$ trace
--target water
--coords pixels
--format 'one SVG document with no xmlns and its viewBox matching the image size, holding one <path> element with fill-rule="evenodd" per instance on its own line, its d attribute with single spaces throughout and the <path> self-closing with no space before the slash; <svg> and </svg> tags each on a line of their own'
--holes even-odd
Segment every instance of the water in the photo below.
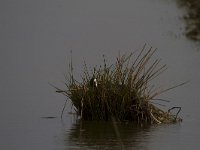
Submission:
<svg viewBox="0 0 200 150">
<path fill-rule="evenodd" d="M 60 0 L 36 1 L 26 1 L 24 0 L 12 1 L 1 0 L 0 5 L 0 115 L 1 120 L 0 125 L 0 148 L 5 150 L 30 149 L 38 150 L 51 149 L 120 149 L 123 144 L 125 149 L 150 149 L 154 150 L 159 149 L 198 149 L 200 141 L 199 123 L 200 125 L 199 108 L 200 104 L 199 99 L 200 80 L 199 77 L 200 73 L 199 68 L 200 61 L 199 44 L 189 40 L 184 35 L 184 23 L 181 18 L 184 12 L 178 8 L 176 3 L 172 0 L 148 0 L 120 1 L 116 0 L 104 1 L 64 1 Z M 124 53 L 128 53 L 140 49 L 146 42 L 148 47 L 158 48 L 156 55 L 157 58 L 162 58 L 164 64 L 166 63 L 169 69 L 154 83 L 168 86 L 173 85 L 187 80 L 191 80 L 189 84 L 162 95 L 161 97 L 173 101 L 166 107 L 178 106 L 182 107 L 181 117 L 183 117 L 183 122 L 178 124 L 141 127 L 130 124 L 118 124 L 118 130 L 121 138 L 117 137 L 112 123 L 100 122 L 79 122 L 73 115 L 65 114 L 63 122 L 60 119 L 60 112 L 64 103 L 65 97 L 54 92 L 54 89 L 47 83 L 51 83 L 62 87 L 64 79 L 63 75 L 67 70 L 67 66 L 70 56 L 70 49 L 73 53 L 74 67 L 77 79 L 82 71 L 84 58 L 90 66 L 94 66 L 102 61 L 102 57 L 103 53 L 111 64 L 120 51 Z M 58 117 L 53 119 L 45 119 L 40 117 L 49 117 L 47 116 Z M 71 111 L 70 104 L 66 111 Z"/>
</svg>

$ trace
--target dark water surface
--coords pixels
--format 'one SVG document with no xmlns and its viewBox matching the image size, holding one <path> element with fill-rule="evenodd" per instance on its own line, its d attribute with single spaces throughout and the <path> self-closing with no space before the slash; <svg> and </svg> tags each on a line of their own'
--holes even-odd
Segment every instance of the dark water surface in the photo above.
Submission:
<svg viewBox="0 0 200 150">
<path fill-rule="evenodd" d="M 123 144 L 125 149 L 172 150 L 176 149 L 198 149 L 200 146 L 200 119 L 199 115 L 200 99 L 199 93 L 200 89 L 200 71 L 199 67 L 200 63 L 200 44 L 189 40 L 184 35 L 184 30 L 185 26 L 182 18 L 183 12 L 177 6 L 175 0 L 140 0 L 124 1 L 114 0 L 104 1 L 46 0 L 41 0 L 28 1 L 23 0 L 13 1 L 1 0 L 0 3 L 0 149 L 5 150 L 18 150 L 25 149 L 32 150 L 83 149 L 120 149 Z M 163 59 L 163 63 L 168 65 L 168 69 L 155 83 L 162 85 L 170 86 L 187 80 L 191 80 L 189 84 L 164 94 L 160 96 L 166 99 L 170 99 L 171 103 L 167 104 L 166 109 L 172 106 L 182 106 L 181 118 L 183 116 L 183 122 L 179 124 L 140 127 L 132 124 L 118 124 L 118 130 L 120 138 L 117 136 L 112 123 L 100 122 L 80 122 L 72 115 L 66 114 L 63 121 L 60 120 L 60 112 L 64 103 L 65 97 L 54 92 L 54 89 L 47 83 L 49 82 L 58 86 L 63 86 L 62 82 L 64 79 L 63 75 L 67 70 L 67 63 L 70 57 L 70 50 L 73 50 L 74 69 L 79 80 L 83 65 L 84 58 L 90 66 L 94 66 L 102 61 L 102 57 L 103 53 L 111 64 L 118 54 L 119 50 L 124 53 L 128 53 L 142 48 L 144 43 L 158 49 L 155 57 Z M 40 118 L 49 116 L 58 118 Z M 71 111 L 69 106 L 66 112 Z"/>
</svg>

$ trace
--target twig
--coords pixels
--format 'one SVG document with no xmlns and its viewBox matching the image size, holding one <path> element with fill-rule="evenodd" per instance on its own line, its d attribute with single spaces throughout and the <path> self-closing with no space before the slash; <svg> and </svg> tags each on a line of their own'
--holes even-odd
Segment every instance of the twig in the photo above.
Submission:
<svg viewBox="0 0 200 150">
<path fill-rule="evenodd" d="M 82 120 L 83 110 L 83 99 L 82 97 L 81 104 L 81 118 Z"/>
<path fill-rule="evenodd" d="M 157 101 L 170 102 L 170 100 L 163 99 L 157 98 L 155 99 L 150 99 L 150 101 L 155 101 L 153 100 Z"/>
<path fill-rule="evenodd" d="M 166 105 L 154 102 L 149 102 L 152 104 L 154 104 L 165 107 Z"/>
<path fill-rule="evenodd" d="M 164 93 L 175 88 L 182 86 L 190 82 L 191 81 L 188 81 L 184 82 L 180 84 L 173 86 L 164 90 L 159 93 L 160 94 Z"/>
<path fill-rule="evenodd" d="M 169 114 L 171 110 L 175 109 L 179 109 L 176 114 L 175 117 L 175 119 L 176 121 L 177 117 L 181 110 L 181 107 L 173 107 L 169 109 L 168 112 Z"/>
<path fill-rule="evenodd" d="M 61 120 L 63 115 L 66 105 L 67 101 L 67 99 L 66 99 L 61 113 Z"/>
<path fill-rule="evenodd" d="M 152 113 L 151 111 L 150 113 L 152 118 L 159 124 L 163 123 L 157 119 Z"/>
</svg>

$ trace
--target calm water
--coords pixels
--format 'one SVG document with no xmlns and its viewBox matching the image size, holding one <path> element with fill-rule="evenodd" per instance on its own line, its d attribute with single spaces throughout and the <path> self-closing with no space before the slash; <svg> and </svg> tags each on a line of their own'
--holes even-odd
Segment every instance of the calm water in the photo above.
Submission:
<svg viewBox="0 0 200 150">
<path fill-rule="evenodd" d="M 199 115 L 200 99 L 199 93 L 200 89 L 200 44 L 189 40 L 184 35 L 184 23 L 181 18 L 184 12 L 179 8 L 174 0 L 143 0 L 121 1 L 115 0 L 103 1 L 88 1 L 41 0 L 28 1 L 22 0 L 14 1 L 0 0 L 0 120 L 0 149 L 5 150 L 15 150 L 27 149 L 31 150 L 84 149 L 120 149 L 122 145 L 126 149 L 168 150 L 179 149 L 198 149 L 200 146 L 200 119 Z M 162 58 L 163 64 L 167 64 L 169 69 L 154 83 L 161 85 L 166 85 L 166 87 L 188 80 L 191 80 L 189 84 L 164 94 L 160 97 L 171 100 L 165 109 L 175 106 L 182 106 L 181 116 L 183 117 L 183 122 L 178 124 L 155 126 L 145 126 L 141 127 L 130 124 L 117 124 L 120 137 L 117 137 L 112 123 L 104 122 L 81 122 L 72 115 L 66 113 L 71 111 L 70 104 L 66 111 L 65 119 L 62 122 L 59 117 L 65 98 L 61 95 L 55 93 L 53 88 L 47 83 L 51 83 L 62 87 L 64 79 L 63 75 L 67 70 L 67 63 L 70 57 L 70 50 L 73 50 L 74 67 L 78 79 L 82 70 L 84 58 L 90 66 L 94 66 L 102 61 L 102 56 L 104 53 L 111 64 L 118 54 L 119 50 L 124 53 L 129 53 L 135 50 L 141 49 L 144 43 L 157 49 L 156 58 Z M 50 119 L 45 119 L 40 117 L 54 116 L 58 118 Z"/>
</svg>

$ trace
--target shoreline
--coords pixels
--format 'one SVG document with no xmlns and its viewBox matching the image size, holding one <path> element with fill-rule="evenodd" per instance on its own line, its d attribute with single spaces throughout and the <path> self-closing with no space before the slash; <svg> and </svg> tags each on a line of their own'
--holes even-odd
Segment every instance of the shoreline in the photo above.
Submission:
<svg viewBox="0 0 200 150">
<path fill-rule="evenodd" d="M 186 22 L 186 36 L 191 39 L 195 41 L 200 41 L 200 0 L 192 1 L 194 0 L 178 0 L 178 3 L 182 6 L 180 7 L 185 7 L 187 11 L 187 13 L 188 14 L 184 15 L 184 19 Z"/>
</svg>

